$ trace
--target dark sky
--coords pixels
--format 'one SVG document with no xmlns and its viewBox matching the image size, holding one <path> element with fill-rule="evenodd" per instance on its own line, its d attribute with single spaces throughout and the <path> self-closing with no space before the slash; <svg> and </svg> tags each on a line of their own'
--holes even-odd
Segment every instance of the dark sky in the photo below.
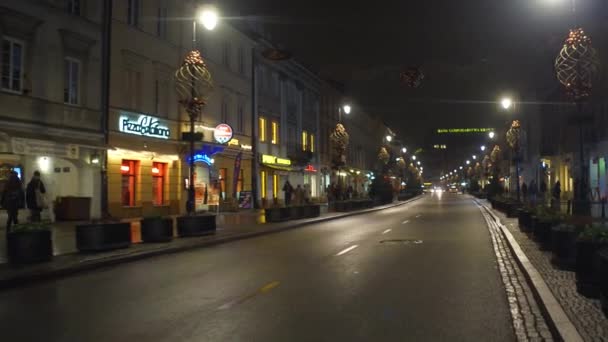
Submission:
<svg viewBox="0 0 608 342">
<path fill-rule="evenodd" d="M 313 0 L 305 1 L 223 0 L 221 6 L 229 9 L 230 15 L 240 16 L 266 23 L 273 39 L 292 52 L 295 58 L 311 66 L 324 76 L 344 82 L 349 92 L 369 113 L 380 117 L 409 144 L 418 145 L 434 143 L 427 133 L 438 127 L 493 126 L 505 125 L 507 118 L 497 108 L 495 101 L 504 94 L 511 94 L 523 101 L 537 101 L 557 85 L 553 72 L 553 60 L 574 20 L 570 10 L 570 0 L 459 0 L 375 1 Z M 407 66 L 422 66 L 426 78 L 421 88 L 412 90 L 399 82 L 399 72 Z M 598 5 L 602 3 L 605 21 L 608 0 L 578 0 L 578 9 L 583 22 L 588 19 L 583 13 L 600 13 Z"/>
</svg>

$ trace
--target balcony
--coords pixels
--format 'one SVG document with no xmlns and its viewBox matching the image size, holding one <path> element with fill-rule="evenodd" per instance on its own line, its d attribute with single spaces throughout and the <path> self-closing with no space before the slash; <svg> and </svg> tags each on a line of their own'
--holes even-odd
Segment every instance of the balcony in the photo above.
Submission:
<svg viewBox="0 0 608 342">
<path fill-rule="evenodd" d="M 102 116 L 100 111 L 87 108 L 67 105 L 22 95 L 18 95 L 0 92 L 0 102 L 2 105 L 0 108 L 0 119 L 8 119 L 15 122 L 27 123 L 41 125 L 92 131 L 101 131 Z"/>
</svg>

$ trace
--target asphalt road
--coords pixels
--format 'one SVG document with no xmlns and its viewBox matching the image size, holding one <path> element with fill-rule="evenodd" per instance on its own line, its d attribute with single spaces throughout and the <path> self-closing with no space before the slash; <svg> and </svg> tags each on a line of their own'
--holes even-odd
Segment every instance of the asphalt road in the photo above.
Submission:
<svg viewBox="0 0 608 342">
<path fill-rule="evenodd" d="M 471 200 L 461 195 L 444 194 L 440 197 L 432 195 L 406 205 L 369 214 L 342 219 L 294 230 L 178 254 L 162 256 L 26 287 L 0 292 L 0 330 L 3 341 L 515 341 L 514 334 L 504 288 L 501 281 L 487 228 L 479 210 Z"/>
</svg>

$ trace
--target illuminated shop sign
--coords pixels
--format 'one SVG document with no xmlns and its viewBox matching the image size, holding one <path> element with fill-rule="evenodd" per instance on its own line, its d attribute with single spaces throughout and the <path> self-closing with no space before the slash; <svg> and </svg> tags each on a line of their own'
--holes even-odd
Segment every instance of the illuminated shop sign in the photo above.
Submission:
<svg viewBox="0 0 608 342">
<path fill-rule="evenodd" d="M 317 170 L 313 165 L 309 164 L 305 167 L 304 171 L 311 172 L 317 172 Z"/>
<path fill-rule="evenodd" d="M 124 133 L 164 139 L 169 139 L 170 135 L 170 131 L 168 127 L 161 124 L 161 122 L 155 117 L 144 115 L 140 115 L 134 119 L 134 116 L 122 114 L 119 119 L 119 130 Z"/>
<path fill-rule="evenodd" d="M 213 134 L 215 141 L 221 144 L 223 144 L 227 143 L 232 139 L 233 135 L 233 132 L 232 127 L 226 124 L 219 124 L 215 129 Z"/>
<path fill-rule="evenodd" d="M 229 147 L 230 146 L 239 146 L 240 144 L 239 140 L 234 138 L 232 139 L 228 142 Z"/>
<path fill-rule="evenodd" d="M 193 160 L 195 162 L 201 162 L 206 164 L 210 166 L 210 165 L 214 163 L 214 159 L 209 156 L 210 155 L 204 154 L 195 154 Z"/>
<path fill-rule="evenodd" d="M 262 163 L 266 164 L 270 164 L 287 165 L 287 166 L 291 165 L 291 161 L 290 159 L 280 158 L 275 156 L 269 155 L 264 155 L 266 154 L 262 155 Z"/>
<path fill-rule="evenodd" d="M 440 128 L 442 129 L 437 129 L 437 133 L 440 134 L 458 134 L 477 133 L 485 133 L 494 131 L 494 128 Z"/>
<path fill-rule="evenodd" d="M 244 150 L 252 150 L 252 146 L 251 145 L 241 144 L 240 147 Z"/>
</svg>

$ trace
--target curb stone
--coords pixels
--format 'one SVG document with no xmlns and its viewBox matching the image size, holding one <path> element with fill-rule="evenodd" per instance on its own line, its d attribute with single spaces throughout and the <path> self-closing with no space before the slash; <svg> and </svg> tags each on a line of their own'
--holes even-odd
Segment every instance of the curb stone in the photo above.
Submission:
<svg viewBox="0 0 608 342">
<path fill-rule="evenodd" d="M 397 207 L 416 201 L 424 197 L 422 194 L 408 200 L 391 205 L 345 213 L 341 215 L 310 220 L 302 222 L 297 222 L 292 225 L 256 232 L 236 234 L 208 241 L 202 241 L 196 244 L 155 249 L 145 251 L 128 253 L 89 260 L 83 260 L 78 264 L 74 264 L 67 266 L 35 273 L 27 274 L 0 280 L 0 289 L 7 289 L 34 283 L 42 281 L 55 279 L 83 272 L 90 271 L 101 268 L 115 266 L 124 263 L 130 262 L 162 255 L 171 254 L 213 246 L 246 239 L 282 232 L 311 225 L 340 219 L 374 212 Z"/>
<path fill-rule="evenodd" d="M 554 336 L 558 337 L 561 341 L 567 341 L 580 342 L 584 341 L 582 337 L 557 300 L 551 291 L 539 272 L 530 261 L 517 242 L 511 233 L 501 222 L 499 218 L 485 205 L 474 199 L 475 203 L 482 208 L 495 220 L 496 224 L 500 229 L 524 274 L 529 285 L 532 290 L 537 301 Z"/>
</svg>

